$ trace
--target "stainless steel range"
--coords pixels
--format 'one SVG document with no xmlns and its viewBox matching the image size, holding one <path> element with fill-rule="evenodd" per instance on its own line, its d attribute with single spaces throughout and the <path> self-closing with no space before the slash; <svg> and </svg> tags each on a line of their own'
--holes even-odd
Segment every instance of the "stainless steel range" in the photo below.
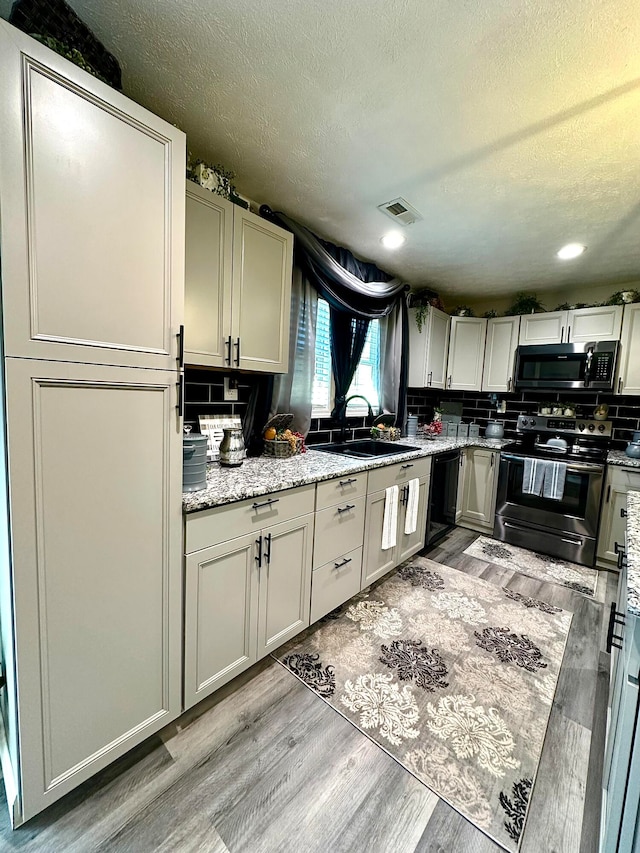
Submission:
<svg viewBox="0 0 640 853">
<path fill-rule="evenodd" d="M 597 532 L 607 453 L 610 445 L 611 422 L 569 418 L 520 415 L 517 424 L 518 440 L 502 449 L 498 481 L 494 538 L 584 565 L 593 566 L 595 561 Z M 545 463 L 563 463 L 559 465 L 549 465 Z"/>
</svg>

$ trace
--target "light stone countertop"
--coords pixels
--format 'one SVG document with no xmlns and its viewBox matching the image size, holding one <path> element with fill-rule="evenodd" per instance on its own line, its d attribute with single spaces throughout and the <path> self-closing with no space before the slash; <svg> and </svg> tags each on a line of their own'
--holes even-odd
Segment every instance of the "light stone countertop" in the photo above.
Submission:
<svg viewBox="0 0 640 853">
<path fill-rule="evenodd" d="M 628 613 L 636 617 L 640 617 L 640 492 L 630 490 L 627 494 L 627 571 Z"/>
<path fill-rule="evenodd" d="M 207 488 L 196 492 L 183 493 L 183 511 L 188 514 L 241 500 L 361 471 L 369 470 L 419 457 L 435 455 L 448 450 L 471 446 L 499 450 L 512 440 L 504 439 L 462 438 L 437 438 L 433 440 L 418 437 L 394 442 L 394 446 L 405 444 L 420 449 L 381 458 L 366 459 L 343 456 L 309 449 L 306 453 L 286 459 L 255 457 L 245 459 L 243 465 L 237 468 L 223 468 L 217 463 L 209 464 L 207 474 Z"/>
<path fill-rule="evenodd" d="M 624 452 L 625 451 L 613 450 L 608 452 L 607 460 L 607 464 L 611 465 L 628 467 L 633 468 L 640 468 L 640 459 L 627 456 Z"/>
</svg>

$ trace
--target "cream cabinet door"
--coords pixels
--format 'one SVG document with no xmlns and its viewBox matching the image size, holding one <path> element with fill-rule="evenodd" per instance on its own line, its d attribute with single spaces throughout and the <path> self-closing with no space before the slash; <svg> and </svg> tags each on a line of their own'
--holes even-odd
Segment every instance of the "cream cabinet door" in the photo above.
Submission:
<svg viewBox="0 0 640 853">
<path fill-rule="evenodd" d="M 640 491 L 640 469 L 627 469 L 615 466 L 610 466 L 607 471 L 607 476 L 598 535 L 597 556 L 599 562 L 616 563 L 618 558 L 615 548 L 615 542 L 624 547 L 625 538 L 626 520 L 621 511 L 626 511 L 626 495 L 629 490 Z"/>
<path fill-rule="evenodd" d="M 234 205 L 225 199 L 187 180 L 186 201 L 185 276 L 185 363 L 218 367 L 230 366 L 232 351 L 231 310 L 233 221 Z"/>
<path fill-rule="evenodd" d="M 623 306 L 605 306 L 572 310 L 568 312 L 566 341 L 571 342 L 586 342 L 602 340 L 619 340 L 621 330 L 623 311 Z"/>
<path fill-rule="evenodd" d="M 431 307 L 420 332 L 415 320 L 415 311 L 410 312 L 409 339 L 409 369 L 408 384 L 412 387 L 426 387 L 440 389 L 445 389 L 449 336 L 450 316 L 443 312 Z"/>
<path fill-rule="evenodd" d="M 447 370 L 447 389 L 454 390 L 481 390 L 487 320 L 480 318 L 474 318 L 452 317 Z"/>
<path fill-rule="evenodd" d="M 407 507 L 406 496 L 402 501 L 398 517 L 398 542 L 397 565 L 420 550 L 424 545 L 426 530 L 427 506 L 429 487 L 429 479 L 419 481 L 419 490 L 417 520 L 416 530 L 412 533 L 405 533 L 405 526 Z M 400 490 L 408 490 L 407 485 Z"/>
<path fill-rule="evenodd" d="M 559 311 L 521 315 L 519 345 L 532 345 L 567 342 L 566 334 L 568 327 L 568 311 Z"/>
<path fill-rule="evenodd" d="M 257 660 L 257 644 L 258 568 L 256 560 L 256 534 L 249 534 L 187 555 L 185 570 L 185 666 L 184 679 L 185 709 L 190 707 L 246 669 Z"/>
<path fill-rule="evenodd" d="M 309 625 L 314 517 L 312 513 L 262 530 L 261 558 L 259 590 L 257 654 L 258 659 L 271 652 Z"/>
<path fill-rule="evenodd" d="M 233 280 L 233 342 L 232 365 L 248 370 L 283 373 L 288 371 L 289 334 L 291 307 L 291 292 L 293 237 L 291 233 L 237 206 L 234 213 Z"/>
<path fill-rule="evenodd" d="M 165 369 L 175 369 L 184 297 L 184 192 L 185 134 L 8 24 L 0 20 L 0 75 L 4 84 L 0 108 L 0 151 L 2 288 L 5 354 L 13 356 Z"/>
<path fill-rule="evenodd" d="M 499 456 L 497 452 L 480 448 L 468 448 L 465 452 L 465 460 L 460 520 L 462 524 L 466 522 L 488 529 L 493 529 L 494 523 L 496 492 L 496 476 L 498 468 Z"/>
<path fill-rule="evenodd" d="M 619 361 L 619 370 L 616 390 L 618 394 L 633 395 L 640 395 L 640 303 L 624 305 L 624 310 Z"/>
<path fill-rule="evenodd" d="M 482 385 L 482 390 L 489 392 L 509 392 L 513 390 L 514 365 L 519 336 L 520 317 L 505 317 L 488 319 L 484 361 L 484 367 Z"/>
<path fill-rule="evenodd" d="M 28 819 L 176 717 L 181 712 L 182 592 L 181 422 L 176 413 L 176 373 L 10 358 L 6 359 L 9 471 L 18 709 L 20 717 L 20 758 L 23 819 Z"/>
<path fill-rule="evenodd" d="M 383 490 L 367 495 L 364 537 L 361 589 L 363 589 L 390 571 L 396 565 L 397 545 L 393 548 L 382 550 L 382 534 L 386 492 Z"/>
</svg>

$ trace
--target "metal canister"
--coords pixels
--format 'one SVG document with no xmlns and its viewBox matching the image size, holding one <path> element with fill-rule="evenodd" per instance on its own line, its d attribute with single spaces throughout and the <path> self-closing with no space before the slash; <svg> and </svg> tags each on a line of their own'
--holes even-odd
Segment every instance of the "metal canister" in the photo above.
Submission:
<svg viewBox="0 0 640 853">
<path fill-rule="evenodd" d="M 245 449 L 242 428 L 238 427 L 225 427 L 222 441 L 219 448 L 219 462 L 221 466 L 228 467 L 237 467 L 241 465 L 245 457 Z"/>
</svg>

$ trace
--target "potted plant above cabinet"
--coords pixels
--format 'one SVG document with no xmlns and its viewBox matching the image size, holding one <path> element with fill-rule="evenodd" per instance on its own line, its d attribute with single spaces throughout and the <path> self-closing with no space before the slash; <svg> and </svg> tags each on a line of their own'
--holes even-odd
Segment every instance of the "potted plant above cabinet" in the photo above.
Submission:
<svg viewBox="0 0 640 853">
<path fill-rule="evenodd" d="M 187 180 L 186 187 L 185 347 L 185 363 L 215 367 L 240 368 L 253 371 L 284 373 L 288 368 L 293 236 L 278 226 Z"/>
</svg>

